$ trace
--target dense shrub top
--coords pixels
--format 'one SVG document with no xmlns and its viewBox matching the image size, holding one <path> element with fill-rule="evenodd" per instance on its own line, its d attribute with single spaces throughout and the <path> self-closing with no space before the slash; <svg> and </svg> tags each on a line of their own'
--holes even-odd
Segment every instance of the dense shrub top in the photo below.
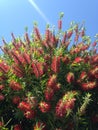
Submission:
<svg viewBox="0 0 98 130">
<path fill-rule="evenodd" d="M 0 58 L 0 121 L 0 129 L 3 130 L 97 130 L 98 128 L 98 69 L 97 38 L 93 43 L 91 40 L 86 34 L 85 30 L 84 25 L 81 26 L 75 23 L 72 23 L 69 29 L 65 31 L 62 30 L 62 14 L 58 22 L 58 30 L 56 33 L 54 29 L 51 30 L 49 26 L 47 26 L 43 37 L 39 31 L 38 27 L 35 23 L 32 35 L 30 39 L 27 30 L 24 35 L 24 39 L 20 38 L 16 38 L 12 32 L 12 40 L 10 43 L 6 43 L 4 39 L 3 40 L 4 46 L 1 47 L 3 53 Z"/>
</svg>

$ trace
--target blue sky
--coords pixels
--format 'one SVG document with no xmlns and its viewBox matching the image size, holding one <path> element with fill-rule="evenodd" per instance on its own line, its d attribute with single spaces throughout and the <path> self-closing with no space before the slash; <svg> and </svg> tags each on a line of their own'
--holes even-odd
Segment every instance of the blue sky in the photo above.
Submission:
<svg viewBox="0 0 98 130">
<path fill-rule="evenodd" d="M 2 39 L 1 41 L 2 35 L 6 40 L 8 43 L 11 39 L 11 32 L 15 32 L 13 33 L 17 36 L 22 36 L 24 32 L 24 28 L 27 26 L 28 26 L 29 32 L 32 32 L 33 26 L 33 22 L 36 21 L 37 21 L 41 32 L 43 32 L 45 29 L 47 21 L 47 20 L 44 19 L 47 18 L 51 25 L 56 25 L 57 28 L 57 24 L 58 16 L 59 12 L 64 12 L 63 24 L 63 28 L 66 30 L 69 26 L 71 21 L 74 21 L 78 23 L 82 23 L 82 21 L 85 21 L 85 26 L 87 31 L 86 31 L 89 36 L 94 37 L 95 34 L 98 33 L 98 0 L 31 0 L 34 1 L 43 14 L 45 18 L 42 17 L 28 0 L 0 0 L 0 45 L 2 45 Z"/>
</svg>

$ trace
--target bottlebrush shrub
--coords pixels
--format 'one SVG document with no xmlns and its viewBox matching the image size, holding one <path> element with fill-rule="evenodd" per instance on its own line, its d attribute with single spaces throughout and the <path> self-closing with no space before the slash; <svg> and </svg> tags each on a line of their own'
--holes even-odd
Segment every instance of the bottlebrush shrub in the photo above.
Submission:
<svg viewBox="0 0 98 130">
<path fill-rule="evenodd" d="M 0 129 L 5 130 L 98 130 L 98 61 L 97 38 L 92 44 L 90 37 L 87 36 L 85 32 L 84 25 L 81 26 L 73 22 L 67 31 L 63 31 L 62 26 L 62 17 L 59 18 L 58 25 L 58 31 L 51 30 L 48 25 L 43 36 L 40 33 L 37 25 L 34 25 L 33 33 L 31 38 L 29 38 L 28 31 L 25 32 L 24 39 L 20 38 L 16 38 L 12 32 L 12 40 L 9 44 L 3 39 L 4 46 L 0 47 L 3 52 L 0 58 L 0 120 Z"/>
</svg>

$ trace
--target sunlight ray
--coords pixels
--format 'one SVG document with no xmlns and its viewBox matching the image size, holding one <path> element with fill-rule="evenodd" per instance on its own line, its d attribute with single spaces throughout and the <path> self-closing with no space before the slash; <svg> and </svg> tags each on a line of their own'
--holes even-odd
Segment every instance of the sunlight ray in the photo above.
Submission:
<svg viewBox="0 0 98 130">
<path fill-rule="evenodd" d="M 46 23 L 50 23 L 48 19 L 42 11 L 34 1 L 35 0 L 28 0 L 29 2 L 39 14 L 45 21 Z"/>
</svg>

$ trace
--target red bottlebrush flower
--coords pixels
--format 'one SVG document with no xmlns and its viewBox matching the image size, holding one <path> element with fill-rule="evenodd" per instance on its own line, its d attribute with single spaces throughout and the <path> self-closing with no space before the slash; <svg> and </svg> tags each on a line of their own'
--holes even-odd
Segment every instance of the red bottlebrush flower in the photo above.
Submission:
<svg viewBox="0 0 98 130">
<path fill-rule="evenodd" d="M 46 124 L 41 122 L 37 122 L 34 127 L 34 130 L 46 130 Z"/>
<path fill-rule="evenodd" d="M 84 51 L 88 49 L 89 48 L 89 44 L 87 45 L 83 45 L 85 46 L 81 47 L 81 51 Z"/>
<path fill-rule="evenodd" d="M 67 82 L 70 83 L 74 82 L 75 79 L 74 74 L 75 73 L 69 72 L 66 77 Z"/>
<path fill-rule="evenodd" d="M 96 87 L 96 85 L 97 85 L 95 81 L 90 81 L 86 83 L 82 83 L 81 85 L 82 89 L 86 91 L 86 90 L 90 90 Z"/>
<path fill-rule="evenodd" d="M 43 74 L 43 63 L 41 62 L 39 62 L 36 64 L 39 72 L 39 76 L 42 76 Z"/>
<path fill-rule="evenodd" d="M 17 42 L 12 42 L 13 45 L 16 50 L 19 51 L 19 48 L 17 44 L 15 43 Z"/>
<path fill-rule="evenodd" d="M 19 48 L 21 47 L 21 42 L 16 41 L 16 40 L 15 38 L 12 42 L 13 46 L 16 52 L 16 49 L 19 53 L 20 52 Z M 11 53 L 7 53 L 9 54 Z M 12 55 L 10 55 L 10 56 L 11 56 Z"/>
<path fill-rule="evenodd" d="M 50 30 L 48 29 L 46 29 L 45 36 L 46 41 L 49 41 L 50 35 L 49 37 L 50 33 Z"/>
<path fill-rule="evenodd" d="M 2 43 L 3 41 L 4 45 L 7 45 L 7 43 L 3 37 L 2 39 Z"/>
<path fill-rule="evenodd" d="M 41 40 L 41 36 L 38 28 L 36 27 L 34 27 L 34 31 L 36 35 L 37 39 L 37 40 Z"/>
<path fill-rule="evenodd" d="M 74 105 L 76 99 L 75 98 L 71 98 L 73 99 L 68 100 L 65 105 L 66 110 L 73 109 Z"/>
<path fill-rule="evenodd" d="M 37 78 L 43 75 L 44 72 L 43 67 L 43 63 L 39 62 L 33 62 L 31 66 L 32 66 L 33 70 L 34 73 Z"/>
<path fill-rule="evenodd" d="M 85 30 L 84 29 L 80 32 L 80 36 L 83 37 L 85 34 Z"/>
<path fill-rule="evenodd" d="M 0 85 L 0 90 L 1 92 L 4 88 L 4 85 Z"/>
<path fill-rule="evenodd" d="M 0 127 L 4 126 L 4 124 L 1 120 L 0 123 Z"/>
<path fill-rule="evenodd" d="M 75 100 L 77 100 L 73 97 L 77 94 L 75 91 L 70 91 L 72 92 L 67 92 L 63 97 L 63 98 L 59 100 L 56 106 L 56 110 L 55 108 L 56 112 L 56 116 L 59 117 L 64 117 L 67 113 L 68 111 L 73 109 Z"/>
<path fill-rule="evenodd" d="M 12 82 L 11 80 L 9 86 L 14 90 L 18 91 L 22 89 L 22 87 L 19 83 L 12 80 Z"/>
<path fill-rule="evenodd" d="M 39 55 L 39 56 L 43 54 L 44 52 L 43 48 L 41 47 L 39 47 L 37 51 L 38 51 Z"/>
<path fill-rule="evenodd" d="M 18 96 L 14 96 L 12 100 L 13 103 L 15 104 L 19 104 L 20 100 L 20 97 Z"/>
<path fill-rule="evenodd" d="M 56 84 L 57 80 L 57 76 L 56 75 L 52 75 L 48 80 L 47 87 L 49 87 L 53 89 Z"/>
<path fill-rule="evenodd" d="M 72 49 L 71 48 L 70 54 L 73 55 L 71 54 L 76 54 L 80 53 L 81 49 L 77 47 L 76 47 Z"/>
<path fill-rule="evenodd" d="M 65 32 L 62 39 L 62 43 L 63 45 L 66 41 L 67 37 L 67 33 Z"/>
<path fill-rule="evenodd" d="M 67 37 L 68 39 L 72 36 L 73 32 L 72 30 L 71 30 L 67 32 Z"/>
<path fill-rule="evenodd" d="M 43 46 L 45 46 L 48 50 L 49 46 L 49 45 L 47 41 L 45 40 L 42 41 Z"/>
<path fill-rule="evenodd" d="M 14 50 L 12 50 L 11 53 L 13 59 L 16 64 L 20 65 L 25 62 L 24 61 L 24 60 L 22 56 L 18 54 L 20 53 L 19 52 Z"/>
<path fill-rule="evenodd" d="M 24 52 L 23 56 L 26 63 L 26 64 L 30 64 L 31 61 L 30 56 L 29 54 L 25 53 Z"/>
<path fill-rule="evenodd" d="M 54 56 L 52 60 L 51 68 L 53 72 L 58 73 L 60 70 L 60 57 Z"/>
<path fill-rule="evenodd" d="M 37 78 L 39 77 L 39 75 L 38 68 L 37 68 L 35 63 L 33 62 L 31 66 L 32 66 L 33 70 L 34 73 Z"/>
<path fill-rule="evenodd" d="M 58 22 L 58 29 L 61 30 L 62 28 L 62 22 L 61 18 Z"/>
<path fill-rule="evenodd" d="M 16 124 L 15 126 L 14 124 L 14 130 L 22 130 L 22 128 L 20 124 Z"/>
<path fill-rule="evenodd" d="M 70 60 L 71 59 L 67 56 L 63 56 L 65 57 L 62 57 L 62 62 L 65 62 L 63 63 L 68 64 Z"/>
<path fill-rule="evenodd" d="M 17 43 L 16 42 L 16 39 L 13 33 L 11 33 L 12 38 L 13 42 Z"/>
<path fill-rule="evenodd" d="M 64 116 L 66 113 L 66 109 L 64 104 L 61 99 L 60 99 L 56 106 L 56 116 L 59 117 L 64 117 Z"/>
<path fill-rule="evenodd" d="M 0 101 L 3 101 L 5 98 L 3 94 L 0 94 Z"/>
<path fill-rule="evenodd" d="M 25 34 L 25 39 L 28 45 L 29 43 L 30 45 L 30 40 L 27 32 Z"/>
<path fill-rule="evenodd" d="M 80 80 L 82 80 L 82 81 L 87 78 L 87 74 L 84 70 L 83 72 L 81 72 L 80 76 Z"/>
<path fill-rule="evenodd" d="M 2 51 L 3 52 L 5 53 L 3 54 L 11 55 L 9 53 L 9 49 L 6 47 L 0 47 L 0 48 Z"/>
<path fill-rule="evenodd" d="M 41 103 L 40 101 L 39 108 L 42 113 L 50 112 L 49 111 L 51 107 L 50 104 L 44 101 L 42 101 Z"/>
<path fill-rule="evenodd" d="M 79 34 L 76 34 L 75 38 L 74 39 L 75 42 L 78 42 L 79 38 Z"/>
<path fill-rule="evenodd" d="M 76 57 L 73 62 L 74 63 L 79 63 L 83 62 L 83 58 L 79 57 Z"/>
<path fill-rule="evenodd" d="M 21 69 L 18 65 L 14 64 L 12 67 L 12 70 L 15 75 L 20 78 L 24 76 L 24 74 Z"/>
<path fill-rule="evenodd" d="M 19 51 L 19 48 L 23 46 L 23 42 L 20 40 L 20 41 L 16 43 L 18 44 L 16 44 Z"/>
<path fill-rule="evenodd" d="M 51 42 L 50 46 L 53 47 L 54 46 L 56 42 L 56 38 L 54 34 L 52 34 L 51 39 L 50 38 Z"/>
<path fill-rule="evenodd" d="M 23 111 L 30 111 L 31 109 L 31 105 L 28 103 L 23 101 L 19 103 L 18 108 L 22 110 Z"/>
<path fill-rule="evenodd" d="M 52 100 L 54 94 L 54 90 L 51 88 L 47 87 L 44 93 L 46 101 L 47 100 L 48 101 Z"/>
<path fill-rule="evenodd" d="M 31 119 L 35 117 L 35 111 L 33 110 L 28 110 L 30 111 L 26 111 L 24 114 L 24 115 L 27 119 Z"/>
<path fill-rule="evenodd" d="M 10 68 L 5 62 L 1 61 L 0 64 L 0 70 L 5 73 L 7 73 L 8 72 Z"/>
<path fill-rule="evenodd" d="M 96 41 L 92 43 L 93 48 L 94 47 L 98 44 L 97 43 Z"/>
</svg>

